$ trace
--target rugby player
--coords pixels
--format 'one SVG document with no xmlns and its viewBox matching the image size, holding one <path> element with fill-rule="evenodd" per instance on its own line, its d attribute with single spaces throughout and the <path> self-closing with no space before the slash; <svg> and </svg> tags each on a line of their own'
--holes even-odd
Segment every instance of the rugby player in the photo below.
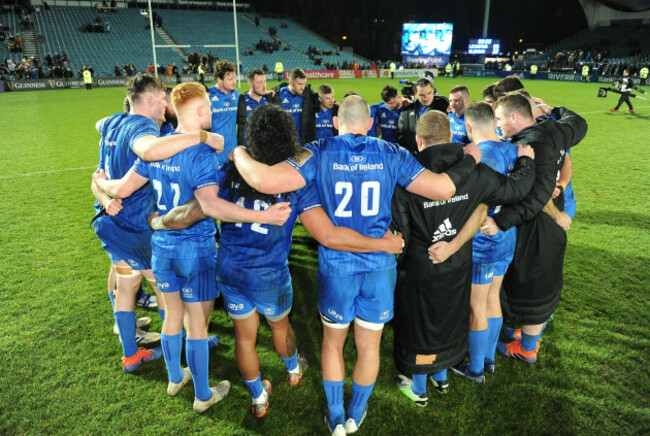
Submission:
<svg viewBox="0 0 650 436">
<path fill-rule="evenodd" d="M 468 105 L 469 105 L 470 97 L 469 89 L 463 85 L 454 86 L 450 91 L 449 98 L 449 110 L 448 117 L 450 121 L 451 129 L 453 136 L 451 142 L 466 144 L 470 142 L 465 125 L 465 111 Z"/>
<path fill-rule="evenodd" d="M 473 260 L 469 340 L 469 350 L 470 360 L 469 364 L 462 363 L 452 368 L 453 372 L 472 381 L 480 383 L 484 381 L 484 372 L 493 373 L 495 366 L 494 356 L 503 318 L 501 312 L 499 297 L 504 275 L 513 257 L 516 237 L 515 227 L 494 236 L 488 236 L 478 232 L 473 238 Z M 478 102 L 469 106 L 465 113 L 465 123 L 469 139 L 478 145 L 482 152 L 482 163 L 502 174 L 509 174 L 515 166 L 518 150 L 516 146 L 508 141 L 500 141 L 495 132 L 494 112 L 488 102 Z M 500 210 L 501 205 L 488 209 L 488 216 L 492 216 Z"/>
<path fill-rule="evenodd" d="M 135 296 L 143 276 L 147 279 L 160 298 L 151 269 L 151 231 L 147 223 L 147 217 L 153 213 L 154 203 L 151 188 L 148 184 L 122 203 L 102 192 L 93 181 L 91 188 L 98 200 L 95 206 L 98 217 L 93 223 L 94 229 L 114 266 L 117 278 L 117 293 L 114 304 L 114 313 L 123 350 L 122 365 L 125 372 L 133 372 L 143 363 L 161 357 L 160 349 L 148 350 L 138 347 L 135 336 L 136 323 L 135 314 Z M 198 130 L 185 134 L 159 138 L 159 128 L 157 122 L 164 121 L 165 105 L 164 87 L 158 79 L 146 74 L 138 74 L 127 81 L 127 93 L 130 109 L 130 113 L 118 113 L 97 122 L 96 127 L 101 136 L 98 170 L 103 171 L 107 178 L 119 179 L 127 173 L 138 157 L 148 161 L 163 160 L 202 141 L 218 151 L 223 150 L 223 137 Z M 159 305 L 160 314 L 164 321 L 164 307 Z M 102 207 L 108 214 L 100 214 Z"/>
<path fill-rule="evenodd" d="M 219 166 L 223 166 L 228 160 L 227 154 L 237 145 L 237 137 L 236 130 L 238 105 L 240 94 L 237 88 L 236 75 L 237 69 L 235 64 L 224 59 L 215 62 L 214 71 L 214 75 L 216 84 L 209 88 L 212 114 L 212 124 L 211 131 L 219 134 L 224 137 L 224 148 L 225 152 L 218 155 Z"/>
</svg>

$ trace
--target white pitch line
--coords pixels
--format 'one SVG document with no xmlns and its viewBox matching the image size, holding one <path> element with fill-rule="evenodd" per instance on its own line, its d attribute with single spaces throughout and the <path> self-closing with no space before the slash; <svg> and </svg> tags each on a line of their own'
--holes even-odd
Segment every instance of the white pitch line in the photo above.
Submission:
<svg viewBox="0 0 650 436">
<path fill-rule="evenodd" d="M 0 179 L 5 179 L 18 177 L 22 177 L 38 175 L 45 174 L 54 173 L 58 173 L 68 171 L 82 170 L 95 169 L 97 166 L 88 166 L 86 167 L 70 168 L 66 168 L 57 170 L 39 171 L 40 172 L 23 173 L 7 175 L 0 175 Z"/>
</svg>

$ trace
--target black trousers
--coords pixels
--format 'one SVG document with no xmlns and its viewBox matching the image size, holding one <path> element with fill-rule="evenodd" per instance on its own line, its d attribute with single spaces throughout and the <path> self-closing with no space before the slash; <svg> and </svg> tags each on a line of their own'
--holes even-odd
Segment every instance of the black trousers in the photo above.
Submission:
<svg viewBox="0 0 650 436">
<path fill-rule="evenodd" d="M 622 93 L 617 105 L 615 108 L 617 111 L 623 103 L 624 101 L 628 106 L 631 111 L 633 108 L 631 103 L 629 99 L 629 94 L 625 93 Z"/>
</svg>

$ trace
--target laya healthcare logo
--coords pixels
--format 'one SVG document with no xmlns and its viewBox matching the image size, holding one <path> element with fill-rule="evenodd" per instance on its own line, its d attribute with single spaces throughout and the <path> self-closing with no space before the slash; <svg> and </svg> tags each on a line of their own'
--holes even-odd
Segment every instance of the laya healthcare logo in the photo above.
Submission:
<svg viewBox="0 0 650 436">
<path fill-rule="evenodd" d="M 433 234 L 432 242 L 436 242 L 446 237 L 456 235 L 457 231 L 458 230 L 454 229 L 448 217 L 443 222 Z"/>
</svg>

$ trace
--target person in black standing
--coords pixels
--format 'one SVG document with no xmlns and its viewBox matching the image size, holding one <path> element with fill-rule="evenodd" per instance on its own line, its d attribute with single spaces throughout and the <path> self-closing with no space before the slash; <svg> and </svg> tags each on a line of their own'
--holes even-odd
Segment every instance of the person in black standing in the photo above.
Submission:
<svg viewBox="0 0 650 436">
<path fill-rule="evenodd" d="M 612 112 L 616 112 L 620 107 L 625 102 L 629 108 L 628 112 L 632 113 L 634 110 L 629 98 L 634 85 L 631 77 L 629 77 L 629 72 L 626 68 L 623 72 L 623 77 L 620 82 L 620 94 L 621 96 L 616 107 L 609 110 Z"/>
<path fill-rule="evenodd" d="M 426 385 L 427 375 L 431 374 L 432 385 L 441 393 L 445 393 L 448 387 L 446 369 L 461 361 L 467 352 L 472 274 L 472 244 L 466 244 L 478 230 L 488 211 L 482 203 L 493 205 L 517 203 L 525 198 L 534 181 L 534 168 L 532 147 L 520 147 L 519 158 L 510 177 L 498 173 L 482 163 L 474 168 L 467 181 L 458 187 L 454 196 L 446 201 L 432 201 L 407 192 L 401 188 L 396 188 L 392 202 L 393 228 L 403 234 L 405 245 L 403 253 L 398 259 L 398 275 L 394 301 L 394 355 L 397 367 L 403 372 L 412 374 L 412 378 L 402 375 L 397 376 L 396 383 L 401 392 L 418 405 L 424 407 L 427 402 Z M 450 123 L 445 113 L 431 109 L 420 117 L 416 129 L 416 140 L 419 151 L 416 158 L 424 167 L 435 172 L 443 172 L 464 157 L 463 145 L 449 143 L 451 136 Z"/>
<path fill-rule="evenodd" d="M 542 106 L 546 115 L 554 115 L 557 121 L 550 117 L 538 123 L 534 119 L 529 101 L 523 95 L 513 92 L 498 98 L 495 110 L 496 123 L 505 138 L 516 144 L 530 144 L 535 150 L 535 182 L 529 194 L 520 204 L 503 207 L 499 213 L 486 219 L 481 231 L 490 236 L 517 225 L 517 236 L 514 257 L 504 278 L 501 303 L 504 318 L 522 324 L 522 328 L 510 343 L 498 342 L 497 349 L 507 356 L 533 364 L 537 360 L 539 341 L 547 320 L 559 303 L 563 281 L 562 269 L 566 244 L 566 230 L 571 223 L 568 215 L 562 214 L 564 199 L 562 192 L 555 200 L 551 199 L 568 149 L 581 141 L 587 133 L 587 123 L 582 117 L 563 107 L 550 108 L 546 105 Z"/>
</svg>

